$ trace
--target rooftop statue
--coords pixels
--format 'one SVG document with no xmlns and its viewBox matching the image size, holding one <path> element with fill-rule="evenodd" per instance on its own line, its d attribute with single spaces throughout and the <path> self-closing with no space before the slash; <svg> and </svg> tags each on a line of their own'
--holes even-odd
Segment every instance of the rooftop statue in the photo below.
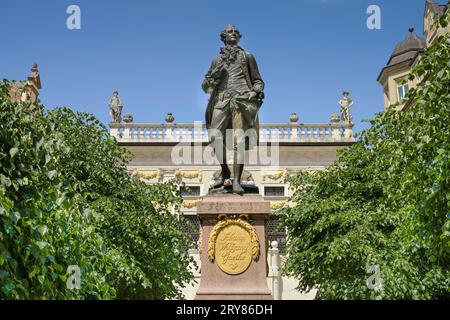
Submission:
<svg viewBox="0 0 450 320">
<path fill-rule="evenodd" d="M 343 122 L 352 123 L 352 118 L 350 114 L 350 109 L 353 105 L 354 103 L 352 99 L 349 96 L 350 93 L 348 91 L 344 91 L 343 93 L 343 97 L 340 99 L 339 104 L 341 106 L 340 110 L 341 114 L 341 119 Z"/>
<path fill-rule="evenodd" d="M 119 93 L 118 91 L 114 91 L 112 96 L 109 102 L 109 107 L 111 119 L 111 122 L 121 123 L 121 115 L 123 107 L 121 98 L 119 97 Z"/>
<path fill-rule="evenodd" d="M 259 125 L 258 112 L 263 102 L 264 94 L 264 83 L 259 73 L 256 61 L 252 54 L 245 51 L 238 45 L 241 37 L 239 30 L 234 25 L 229 25 L 221 32 L 220 37 L 225 45 L 220 51 L 219 56 L 214 59 L 209 70 L 206 75 L 202 85 L 203 90 L 211 95 L 206 110 L 206 126 L 208 130 L 209 140 L 213 147 L 217 158 L 221 166 L 220 176 L 214 184 L 212 189 L 219 189 L 232 184 L 232 192 L 238 194 L 243 194 L 244 190 L 241 185 L 241 177 L 244 166 L 244 151 L 257 146 L 259 135 Z M 233 149 L 233 167 L 234 177 L 231 183 L 231 171 L 227 164 L 226 149 Z M 233 129 L 229 135 L 229 129 Z"/>
</svg>

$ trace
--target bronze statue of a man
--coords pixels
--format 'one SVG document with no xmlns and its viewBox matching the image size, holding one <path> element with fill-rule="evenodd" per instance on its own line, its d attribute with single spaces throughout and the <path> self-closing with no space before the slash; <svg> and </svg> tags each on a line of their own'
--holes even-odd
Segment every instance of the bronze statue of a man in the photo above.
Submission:
<svg viewBox="0 0 450 320">
<path fill-rule="evenodd" d="M 219 178 L 213 186 L 215 190 L 231 183 L 230 179 L 231 173 L 226 161 L 226 154 L 227 146 L 234 151 L 233 172 L 234 177 L 232 185 L 233 193 L 244 194 L 240 181 L 244 166 L 244 151 L 257 146 L 259 135 L 259 125 L 258 112 L 263 102 L 264 94 L 264 83 L 261 77 L 254 57 L 238 46 L 241 35 L 235 26 L 229 25 L 221 32 L 220 36 L 225 45 L 220 51 L 219 56 L 214 59 L 202 85 L 204 91 L 211 94 L 205 114 L 210 143 L 214 145 L 215 154 L 221 165 L 221 173 Z"/>
</svg>

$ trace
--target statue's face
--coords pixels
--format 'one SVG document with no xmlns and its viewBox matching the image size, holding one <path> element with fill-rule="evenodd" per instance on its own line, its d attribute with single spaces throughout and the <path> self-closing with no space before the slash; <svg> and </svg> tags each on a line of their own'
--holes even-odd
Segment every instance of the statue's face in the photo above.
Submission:
<svg viewBox="0 0 450 320">
<path fill-rule="evenodd" d="M 239 43 L 239 34 L 237 30 L 233 28 L 230 28 L 226 30 L 225 43 L 228 45 L 235 45 Z"/>
</svg>

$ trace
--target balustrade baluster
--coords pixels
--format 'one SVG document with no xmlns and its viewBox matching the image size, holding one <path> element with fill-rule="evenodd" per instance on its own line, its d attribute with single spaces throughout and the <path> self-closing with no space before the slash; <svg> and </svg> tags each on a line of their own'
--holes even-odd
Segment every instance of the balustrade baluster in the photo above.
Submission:
<svg viewBox="0 0 450 320">
<path fill-rule="evenodd" d="M 352 125 L 336 123 L 330 124 L 279 124 L 271 125 L 261 124 L 259 135 L 260 141 L 268 142 L 272 141 L 287 142 L 325 142 L 354 141 L 352 129 Z M 208 131 L 205 126 L 197 123 L 194 125 L 179 125 L 167 124 L 163 125 L 153 124 L 144 125 L 138 124 L 132 124 L 116 125 L 110 129 L 110 134 L 115 137 L 119 141 L 149 141 L 200 142 L 208 142 Z"/>
</svg>

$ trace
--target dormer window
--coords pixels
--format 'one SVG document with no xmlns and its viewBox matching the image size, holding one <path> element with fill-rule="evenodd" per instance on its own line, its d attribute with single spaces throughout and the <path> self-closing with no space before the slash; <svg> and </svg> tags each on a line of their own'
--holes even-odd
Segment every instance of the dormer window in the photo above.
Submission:
<svg viewBox="0 0 450 320">
<path fill-rule="evenodd" d="M 401 102 L 406 96 L 409 91 L 409 86 L 408 82 L 405 82 L 404 79 L 401 79 L 396 82 L 397 86 L 398 103 L 399 102 Z"/>
<path fill-rule="evenodd" d="M 414 30 L 411 26 L 408 30 L 410 34 L 405 39 L 405 40 L 397 44 L 386 66 L 382 70 L 377 79 L 382 86 L 388 90 L 384 100 L 386 110 L 391 104 L 395 104 L 402 101 L 407 95 L 410 89 L 415 86 L 415 82 L 421 79 L 417 79 L 414 81 L 402 81 L 404 80 L 408 80 L 408 76 L 420 56 L 424 51 L 426 47 L 426 40 L 414 34 Z"/>
</svg>

